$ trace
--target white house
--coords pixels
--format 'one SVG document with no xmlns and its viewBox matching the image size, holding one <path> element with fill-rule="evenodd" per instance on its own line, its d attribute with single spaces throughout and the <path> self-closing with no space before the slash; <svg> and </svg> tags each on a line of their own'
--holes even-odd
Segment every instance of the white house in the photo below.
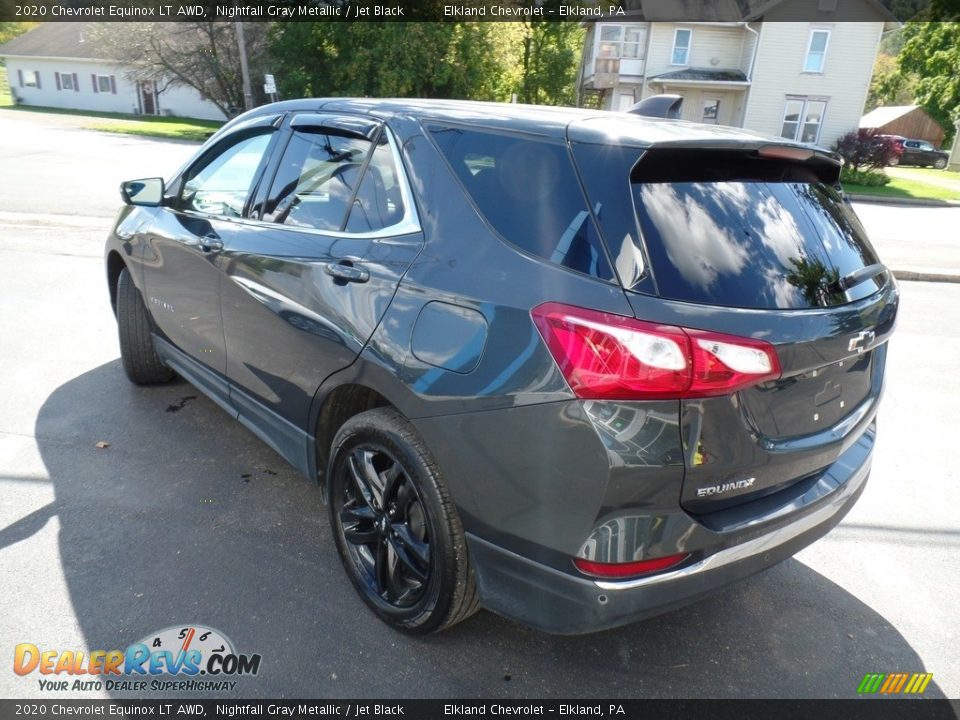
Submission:
<svg viewBox="0 0 960 720">
<path fill-rule="evenodd" d="M 781 0 L 749 0 L 743 20 L 722 22 L 656 22 L 634 13 L 621 22 L 589 21 L 578 82 L 582 105 L 592 95 L 603 109 L 625 110 L 644 97 L 664 93 L 683 96 L 682 120 L 737 126 L 828 147 L 843 134 L 858 127 L 866 99 L 881 33 L 898 25 L 886 9 L 874 0 L 810 0 L 801 8 Z M 844 3 L 842 21 L 837 14 L 838 3 Z"/>
<path fill-rule="evenodd" d="M 149 115 L 165 115 L 216 120 L 226 119 L 224 114 L 212 103 L 192 88 L 152 81 L 132 81 L 127 78 L 128 68 L 97 58 L 94 49 L 84 36 L 88 23 L 66 22 L 51 22 L 42 24 L 0 46 L 0 57 L 5 59 L 9 85 L 16 103 L 47 107 Z"/>
</svg>

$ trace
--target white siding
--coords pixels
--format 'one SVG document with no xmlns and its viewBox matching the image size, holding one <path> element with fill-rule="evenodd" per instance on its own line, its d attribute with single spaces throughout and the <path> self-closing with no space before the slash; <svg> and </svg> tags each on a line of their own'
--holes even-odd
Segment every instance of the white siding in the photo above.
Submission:
<svg viewBox="0 0 960 720">
<path fill-rule="evenodd" d="M 647 75 L 651 76 L 681 69 L 685 66 L 671 65 L 674 36 L 676 28 L 687 28 L 693 31 L 688 67 L 714 69 L 740 69 L 746 71 L 742 63 L 742 35 L 745 31 L 737 25 L 722 26 L 697 24 L 652 23 L 652 27 L 649 37 L 649 53 Z"/>
<path fill-rule="evenodd" d="M 752 86 L 743 125 L 750 129 L 777 136 L 781 131 L 785 105 L 788 95 L 808 96 L 826 99 L 827 103 L 824 120 L 818 144 L 828 148 L 842 135 L 858 126 L 868 91 L 873 65 L 883 26 L 883 22 L 843 22 L 839 23 L 799 22 L 764 22 L 762 27 Z M 811 28 L 826 29 L 831 31 L 823 73 L 804 73 L 803 68 Z"/>
<path fill-rule="evenodd" d="M 137 84 L 125 78 L 123 68 L 97 61 L 67 59 L 8 57 L 5 62 L 11 92 L 24 104 L 48 107 L 134 114 L 140 111 Z M 203 98 L 194 89 L 183 87 L 172 87 L 159 94 L 159 105 L 161 113 L 185 117 L 218 120 L 224 119 L 223 114 L 211 103 Z M 116 92 L 94 92 L 93 75 L 113 76 Z M 63 74 L 76 73 L 79 87 L 75 90 L 58 89 L 55 78 L 57 72 Z M 38 72 L 40 77 L 40 88 L 21 87 L 19 70 L 25 74 L 29 71 Z"/>
</svg>

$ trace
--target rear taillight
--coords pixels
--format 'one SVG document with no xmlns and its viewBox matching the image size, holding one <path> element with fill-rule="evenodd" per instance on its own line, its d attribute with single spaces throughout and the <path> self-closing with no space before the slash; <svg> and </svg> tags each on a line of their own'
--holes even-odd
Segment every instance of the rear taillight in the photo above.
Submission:
<svg viewBox="0 0 960 720">
<path fill-rule="evenodd" d="M 574 393 L 582 399 L 672 399 L 702 397 L 731 394 L 746 387 L 778 377 L 781 371 L 775 348 L 767 342 L 710 332 L 640 321 L 632 318 L 554 303 L 545 303 L 532 310 L 533 320 Z"/>
<path fill-rule="evenodd" d="M 574 558 L 574 565 L 582 573 L 596 577 L 620 579 L 639 576 L 662 571 L 674 567 L 690 556 L 684 553 L 668 556 L 640 561 L 617 563 L 606 563 L 590 561 L 580 558 Z"/>
</svg>

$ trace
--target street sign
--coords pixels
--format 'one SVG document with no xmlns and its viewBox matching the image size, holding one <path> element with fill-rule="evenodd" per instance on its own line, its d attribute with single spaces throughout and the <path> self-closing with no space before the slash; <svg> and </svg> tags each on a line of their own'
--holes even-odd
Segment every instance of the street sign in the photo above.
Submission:
<svg viewBox="0 0 960 720">
<path fill-rule="evenodd" d="M 264 86 L 264 92 L 268 94 L 273 94 L 277 92 L 274 75 L 272 74 L 265 74 L 264 77 L 265 81 Z"/>
</svg>

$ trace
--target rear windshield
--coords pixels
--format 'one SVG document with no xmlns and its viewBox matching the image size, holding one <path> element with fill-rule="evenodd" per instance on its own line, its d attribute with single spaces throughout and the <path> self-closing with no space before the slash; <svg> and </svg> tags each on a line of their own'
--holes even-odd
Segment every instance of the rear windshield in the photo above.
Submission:
<svg viewBox="0 0 960 720">
<path fill-rule="evenodd" d="M 734 307 L 794 309 L 835 305 L 856 300 L 874 293 L 883 283 L 883 276 L 860 283 L 843 294 L 831 287 L 838 279 L 878 260 L 855 216 L 833 187 L 817 182 L 764 181 L 634 182 L 632 188 L 639 223 L 660 296 L 677 300 Z"/>
</svg>

